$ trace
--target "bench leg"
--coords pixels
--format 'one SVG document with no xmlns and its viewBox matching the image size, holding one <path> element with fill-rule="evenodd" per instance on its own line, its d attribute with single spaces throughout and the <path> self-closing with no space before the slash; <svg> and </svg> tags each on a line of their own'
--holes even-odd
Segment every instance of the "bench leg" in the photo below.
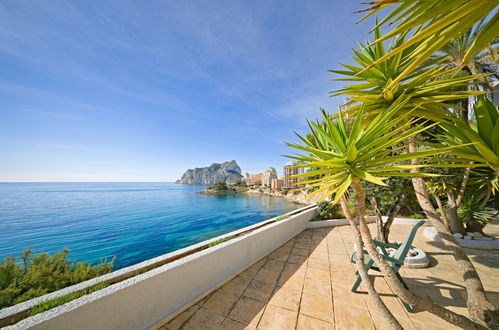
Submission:
<svg viewBox="0 0 499 330">
<path fill-rule="evenodd" d="M 396 273 L 395 273 L 397 277 L 405 289 L 409 290 L 409 288 L 403 279 L 397 271 Z"/>
<path fill-rule="evenodd" d="M 356 293 L 358 288 L 359 287 L 362 280 L 359 273 L 358 275 L 357 273 L 357 278 L 352 288 L 351 289 L 352 292 Z"/>
<path fill-rule="evenodd" d="M 405 289 L 409 290 L 408 286 L 407 285 L 403 279 L 397 271 L 396 273 L 395 273 L 397 277 Z M 409 313 L 413 313 L 413 310 L 409 305 L 402 301 L 403 304 L 406 309 Z"/>
<path fill-rule="evenodd" d="M 358 271 L 356 271 L 357 278 L 351 290 L 352 292 L 356 293 L 359 286 L 362 281 L 362 279 Z M 370 259 L 365 266 L 366 271 L 369 271 L 373 265 L 374 264 L 374 260 Z"/>
</svg>

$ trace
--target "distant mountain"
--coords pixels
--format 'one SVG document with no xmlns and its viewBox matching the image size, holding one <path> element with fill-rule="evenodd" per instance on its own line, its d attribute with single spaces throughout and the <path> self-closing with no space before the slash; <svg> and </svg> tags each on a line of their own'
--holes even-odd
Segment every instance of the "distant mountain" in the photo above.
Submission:
<svg viewBox="0 0 499 330">
<path fill-rule="evenodd" d="M 242 179 L 241 170 L 239 166 L 235 160 L 230 161 L 222 163 L 214 163 L 207 167 L 201 168 L 189 169 L 183 174 L 182 178 L 176 181 L 177 183 L 190 184 L 213 184 L 217 182 L 223 181 L 227 183 L 234 183 Z"/>
</svg>

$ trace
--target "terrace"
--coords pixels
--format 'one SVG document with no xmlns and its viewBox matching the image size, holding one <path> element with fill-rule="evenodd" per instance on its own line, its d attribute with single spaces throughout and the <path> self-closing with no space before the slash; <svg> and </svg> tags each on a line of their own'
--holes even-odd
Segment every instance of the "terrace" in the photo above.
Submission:
<svg viewBox="0 0 499 330">
<path fill-rule="evenodd" d="M 349 261 L 353 246 L 353 238 L 349 226 L 308 229 L 295 236 L 277 249 L 258 261 L 221 287 L 199 301 L 195 301 L 185 310 L 161 325 L 161 329 L 358 329 L 385 329 L 384 321 L 370 301 L 366 293 L 352 293 L 350 289 L 354 280 L 354 266 Z M 401 273 L 412 291 L 432 297 L 437 303 L 467 316 L 465 296 L 462 279 L 453 270 L 456 266 L 452 255 L 439 244 L 426 238 L 420 229 L 414 244 L 423 249 L 431 259 L 430 267 L 423 269 L 402 269 Z M 405 329 L 448 329 L 454 326 L 427 312 L 417 311 L 409 314 L 389 288 L 382 276 L 375 276 L 375 286 L 382 299 Z M 499 305 L 499 258 L 495 251 L 465 249 L 477 268 L 489 297 L 494 304 Z M 402 240 L 407 234 L 411 225 L 393 224 L 390 239 Z M 487 233 L 499 235 L 499 223 L 487 225 Z"/>
</svg>

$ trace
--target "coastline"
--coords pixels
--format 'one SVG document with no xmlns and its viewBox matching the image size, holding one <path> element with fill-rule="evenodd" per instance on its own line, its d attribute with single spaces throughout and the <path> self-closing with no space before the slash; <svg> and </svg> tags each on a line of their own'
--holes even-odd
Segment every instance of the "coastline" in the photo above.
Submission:
<svg viewBox="0 0 499 330">
<path fill-rule="evenodd" d="M 256 194 L 269 196 L 283 198 L 291 202 L 303 205 L 314 205 L 321 196 L 311 198 L 307 198 L 307 193 L 304 191 L 295 191 L 291 190 L 285 191 L 279 191 L 267 188 L 250 188 L 236 187 L 232 187 L 227 190 L 221 191 L 210 189 L 205 189 L 196 193 L 201 194 L 211 195 L 224 194 L 236 194 L 241 193 L 252 194 Z"/>
<path fill-rule="evenodd" d="M 257 189 L 248 189 L 245 193 L 251 194 L 255 194 L 266 195 L 276 197 L 280 197 L 292 202 L 304 205 L 312 205 L 316 203 L 316 198 L 306 198 L 307 194 L 305 191 L 296 191 L 290 190 L 283 194 L 283 191 L 278 191 L 267 188 L 261 188 Z"/>
</svg>

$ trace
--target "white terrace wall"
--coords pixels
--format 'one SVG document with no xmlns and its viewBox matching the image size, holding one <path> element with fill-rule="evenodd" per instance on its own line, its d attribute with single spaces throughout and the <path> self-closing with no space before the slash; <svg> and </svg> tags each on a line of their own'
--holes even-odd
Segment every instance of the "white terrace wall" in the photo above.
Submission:
<svg viewBox="0 0 499 330">
<path fill-rule="evenodd" d="M 244 269 L 307 228 L 307 223 L 315 214 L 316 208 L 304 207 L 301 212 L 228 241 L 164 265 L 152 270 L 50 310 L 23 320 L 8 328 L 13 329 L 33 328 L 38 329 L 144 329 L 154 327 L 160 322 L 184 308 L 191 302 L 206 295 L 236 275 Z M 235 232 L 243 232 L 246 228 Z M 234 233 L 230 233 L 222 237 L 229 236 Z"/>
</svg>

